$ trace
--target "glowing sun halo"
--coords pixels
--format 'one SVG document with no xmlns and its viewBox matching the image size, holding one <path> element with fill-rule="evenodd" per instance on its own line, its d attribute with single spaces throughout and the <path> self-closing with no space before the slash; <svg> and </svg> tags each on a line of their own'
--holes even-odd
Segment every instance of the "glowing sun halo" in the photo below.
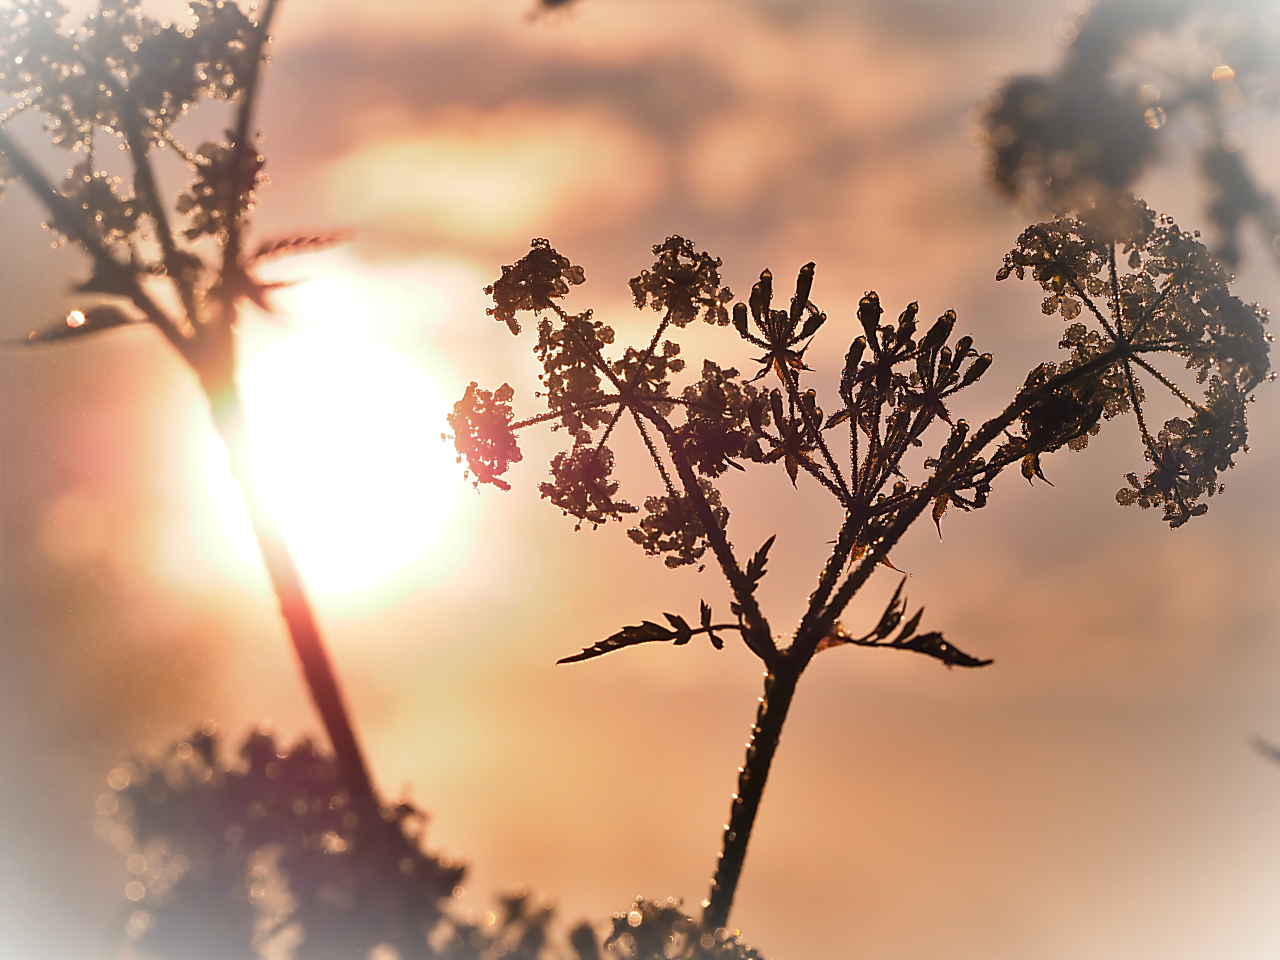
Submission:
<svg viewBox="0 0 1280 960">
<path fill-rule="evenodd" d="M 248 417 L 252 462 L 267 505 L 288 540 L 310 589 L 318 595 L 346 600 L 393 587 L 409 573 L 451 564 L 438 554 L 455 535 L 465 489 L 452 448 L 439 440 L 448 403 L 421 358 L 393 342 L 431 303 L 419 287 L 416 299 L 401 286 L 343 268 L 340 261 L 279 297 L 284 326 L 253 318 L 242 328 L 239 382 Z"/>
</svg>

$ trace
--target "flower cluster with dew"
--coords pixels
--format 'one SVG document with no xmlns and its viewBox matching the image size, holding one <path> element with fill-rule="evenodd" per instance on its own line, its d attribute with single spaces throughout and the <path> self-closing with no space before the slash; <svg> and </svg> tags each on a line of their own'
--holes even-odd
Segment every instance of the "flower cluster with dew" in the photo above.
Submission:
<svg viewBox="0 0 1280 960">
<path fill-rule="evenodd" d="M 936 631 L 921 631 L 922 609 L 910 615 L 901 585 L 869 631 L 847 630 L 840 618 L 912 524 L 927 511 L 940 532 L 948 510 L 972 511 L 988 503 L 995 477 L 1015 464 L 1029 481 L 1044 479 L 1043 457 L 1060 449 L 1083 450 L 1105 421 L 1132 414 L 1150 471 L 1117 495 L 1121 503 L 1160 507 L 1174 528 L 1203 513 L 1246 438 L 1245 404 L 1255 386 L 1270 378 L 1265 311 L 1230 294 L 1227 274 L 1197 238 L 1129 196 L 1029 227 L 1005 259 L 996 279 L 1031 277 L 1045 288 L 1044 314 L 1062 314 L 1064 359 L 1037 364 L 1004 410 L 975 429 L 957 413 L 961 393 L 979 381 L 994 362 L 968 335 L 956 336 L 957 315 L 948 310 L 929 323 L 912 302 L 891 322 L 874 290 L 861 297 L 835 397 L 819 396 L 806 356 L 829 318 L 812 300 L 817 265 L 802 265 L 789 299 L 775 292 L 773 273 L 764 269 L 746 301 L 736 301 L 720 280 L 720 261 L 678 236 L 654 247 L 655 262 L 630 282 L 636 309 L 654 309 L 660 316 L 648 341 L 615 349 L 613 329 L 565 305 L 570 289 L 586 281 L 583 270 L 541 238 L 486 291 L 495 301 L 488 313 L 518 335 L 522 313 L 534 316 L 544 411 L 517 420 L 509 384 L 489 393 L 472 384 L 449 418 L 457 450 L 477 482 L 510 488 L 504 474 L 521 459 L 517 434 L 543 423 L 568 435 L 572 445 L 554 455 L 538 491 L 579 525 L 631 520 L 630 539 L 671 567 L 716 564 L 727 584 L 730 617 L 719 622 L 704 599 L 696 621 L 674 613 L 625 627 L 560 662 L 579 662 L 642 643 L 686 644 L 702 634 L 719 649 L 733 632 L 766 666 L 765 688 L 700 930 L 724 928 L 767 775 L 797 680 L 816 653 L 844 645 L 908 650 L 956 667 L 977 668 L 992 662 L 962 651 Z M 780 643 L 756 596 L 775 538 L 771 537 L 743 562 L 732 541 L 719 481 L 730 470 L 782 469 L 793 486 L 803 481 L 838 502 L 842 517 L 804 612 L 787 643 Z M 653 466 L 652 490 L 623 499 L 609 442 L 616 429 L 634 429 Z M 733 330 L 734 356 L 705 358 L 688 372 L 676 332 L 696 320 Z M 1147 411 L 1159 390 L 1184 409 L 1153 432 Z M 1167 355 L 1178 358 L 1197 390 L 1160 368 Z"/>
</svg>

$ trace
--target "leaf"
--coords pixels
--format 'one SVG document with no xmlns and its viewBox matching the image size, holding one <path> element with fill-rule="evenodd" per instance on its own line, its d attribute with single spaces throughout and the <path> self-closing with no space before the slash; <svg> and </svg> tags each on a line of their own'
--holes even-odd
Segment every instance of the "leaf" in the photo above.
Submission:
<svg viewBox="0 0 1280 960">
<path fill-rule="evenodd" d="M 852 413 L 846 408 L 834 412 L 827 420 L 822 429 L 826 430 L 830 429 L 849 419 Z"/>
<path fill-rule="evenodd" d="M 692 630 L 688 623 L 679 615 L 664 612 L 664 616 L 672 625 L 675 630 L 675 645 L 684 645 L 690 641 L 692 636 Z"/>
<path fill-rule="evenodd" d="M 922 606 L 902 627 L 897 638 L 893 641 L 893 645 L 900 646 L 914 635 L 916 629 L 923 615 L 924 609 Z"/>
<path fill-rule="evenodd" d="M 902 592 L 906 582 L 906 576 L 899 583 L 876 628 L 868 635 L 867 639 L 884 639 L 896 628 L 901 621 L 904 612 L 905 602 L 901 597 Z"/>
<path fill-rule="evenodd" d="M 1021 464 L 1021 471 L 1023 476 L 1031 483 L 1036 476 L 1053 487 L 1053 485 L 1044 474 L 1041 467 L 1040 456 L 1038 453 L 1031 453 L 1023 458 Z"/>
<path fill-rule="evenodd" d="M 306 252 L 330 246 L 347 241 L 350 237 L 349 233 L 340 231 L 326 234 L 302 235 L 274 238 L 261 243 L 251 258 L 251 262 L 273 257 Z"/>
<path fill-rule="evenodd" d="M 799 460 L 795 455 L 787 454 L 784 458 L 784 466 L 794 487 L 797 483 Z"/>
<path fill-rule="evenodd" d="M 42 330 L 29 333 L 26 343 L 48 342 L 86 335 L 119 326 L 128 325 L 138 322 L 115 307 L 105 305 L 92 308 L 86 311 L 72 310 L 65 319 Z"/>
<path fill-rule="evenodd" d="M 90 278 L 72 288 L 75 292 L 92 293 L 98 293 L 116 296 L 131 296 L 136 290 L 132 276 L 125 267 L 118 270 L 109 270 L 105 272 L 100 269 L 96 269 Z"/>
<path fill-rule="evenodd" d="M 770 392 L 769 398 L 776 429 L 781 433 L 787 420 L 784 414 L 784 410 L 781 393 L 775 389 Z"/>
<path fill-rule="evenodd" d="M 758 582 L 764 576 L 768 553 L 776 538 L 776 534 L 769 537 L 748 563 L 746 571 L 746 576 L 753 590 Z"/>
<path fill-rule="evenodd" d="M 956 648 L 943 638 L 942 634 L 935 631 L 914 637 L 904 642 L 892 644 L 896 648 L 910 650 L 939 660 L 949 667 L 956 666 L 971 668 L 982 667 L 991 664 L 993 660 L 976 658 Z"/>
<path fill-rule="evenodd" d="M 646 620 L 639 625 L 626 626 L 616 633 L 575 655 L 558 660 L 556 664 L 563 664 L 584 661 L 625 647 L 653 641 L 665 641 L 673 639 L 677 636 L 676 632 Z"/>
<path fill-rule="evenodd" d="M 725 642 L 712 631 L 712 611 L 708 604 L 704 601 L 700 601 L 700 614 L 701 626 L 706 631 L 713 646 L 717 649 L 723 649 Z"/>
<path fill-rule="evenodd" d="M 947 511 L 950 501 L 950 496 L 944 493 L 939 495 L 935 500 L 932 512 L 932 517 L 938 530 L 940 538 L 942 537 L 940 523 Z"/>
<path fill-rule="evenodd" d="M 939 318 L 922 339 L 919 344 L 919 348 L 923 354 L 938 349 L 946 342 L 953 329 L 957 318 L 954 311 L 947 311 L 943 316 Z"/>
<path fill-rule="evenodd" d="M 839 389 L 840 396 L 845 399 L 847 403 L 852 403 L 852 393 L 856 380 L 859 365 L 867 344 L 865 338 L 859 337 L 852 342 L 846 355 L 845 364 L 842 374 Z"/>
<path fill-rule="evenodd" d="M 814 279 L 815 263 L 811 262 L 800 268 L 797 280 L 796 291 L 790 306 L 790 320 L 793 326 L 797 323 L 808 301 Z M 803 339 L 815 331 L 825 319 L 825 316 L 817 315 L 822 317 L 809 333 L 802 332 L 798 339 Z M 814 321 L 814 317 L 811 316 L 805 327 L 806 331 Z"/>
</svg>

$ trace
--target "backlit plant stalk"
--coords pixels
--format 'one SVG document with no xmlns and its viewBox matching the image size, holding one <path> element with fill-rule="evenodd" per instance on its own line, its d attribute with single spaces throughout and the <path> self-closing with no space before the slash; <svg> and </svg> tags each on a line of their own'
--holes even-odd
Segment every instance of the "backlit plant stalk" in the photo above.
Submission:
<svg viewBox="0 0 1280 960">
<path fill-rule="evenodd" d="M 252 126 L 260 69 L 277 0 L 269 0 L 256 22 L 231 3 L 193 2 L 194 26 L 163 25 L 142 15 L 135 4 L 105 5 L 77 31 L 59 28 L 67 9 L 52 0 L 30 0 L 0 13 L 0 87 L 19 100 L 0 122 L 26 110 L 43 110 L 54 144 L 82 155 L 59 190 L 0 125 L 0 179 L 20 177 L 48 211 L 48 227 L 88 253 L 93 275 L 75 289 L 106 299 L 30 336 L 31 343 L 62 341 L 121 326 L 147 322 L 157 328 L 196 374 L 244 498 L 252 527 L 307 684 L 322 719 L 353 802 L 366 814 L 377 817 L 378 801 L 311 606 L 288 545 L 263 502 L 248 458 L 244 412 L 236 384 L 236 325 L 245 300 L 264 308 L 271 285 L 254 277 L 255 267 L 266 258 L 312 249 L 335 238 L 303 236 L 266 241 L 249 253 L 244 234 L 256 187 L 265 180 Z M 206 143 L 190 153 L 174 138 L 173 125 L 201 96 L 238 101 L 234 127 L 224 141 Z M 187 216 L 186 228 L 176 232 L 160 196 L 153 164 L 156 152 L 177 152 L 196 175 L 187 192 L 178 197 L 177 212 Z M 97 162 L 97 151 L 118 141 L 129 154 L 133 175 L 129 194 Z M 177 304 L 166 308 L 158 295 Z M 141 231 L 150 220 L 151 237 Z"/>
<path fill-rule="evenodd" d="M 723 648 L 722 633 L 735 632 L 766 669 L 764 688 L 701 921 L 707 935 L 726 927 L 770 769 L 798 681 L 817 653 L 836 646 L 885 647 L 918 652 L 950 666 L 979 667 L 991 663 L 960 651 L 937 632 L 918 633 L 923 610 L 908 617 L 901 584 L 869 632 L 848 632 L 840 622 L 849 604 L 926 510 L 938 527 L 951 506 L 966 512 L 985 506 L 996 475 L 1016 463 L 1027 480 L 1043 477 L 1041 456 L 1061 448 L 1083 449 L 1105 420 L 1133 411 L 1148 472 L 1116 495 L 1121 503 L 1160 507 L 1173 528 L 1204 512 L 1245 440 L 1245 402 L 1269 371 L 1266 312 L 1229 294 L 1226 274 L 1197 240 L 1131 197 L 1074 219 L 1063 217 L 1027 228 L 996 277 L 1032 275 L 1048 293 L 1043 312 L 1065 317 L 1065 361 L 1037 365 L 1002 412 L 974 430 L 950 411 L 953 396 L 977 381 L 993 363 L 967 336 L 951 341 L 957 317 L 950 310 L 923 330 L 914 302 L 889 324 L 874 291 L 856 309 L 861 332 L 848 347 L 833 413 L 823 413 L 814 390 L 804 386 L 806 350 L 828 317 L 810 301 L 815 265 L 801 267 L 789 306 L 775 309 L 772 274 L 764 270 L 745 304 L 720 282 L 720 262 L 677 236 L 653 248 L 658 260 L 630 282 L 636 305 L 662 314 L 648 345 L 607 357 L 615 333 L 586 311 L 572 314 L 560 304 L 585 274 L 543 239 L 487 289 L 496 304 L 487 312 L 519 334 L 519 313 L 537 316 L 536 354 L 547 411 L 517 421 L 509 384 L 487 391 L 472 382 L 449 419 L 473 481 L 510 489 L 502 474 L 521 459 L 517 431 L 545 422 L 571 436 L 572 447 L 554 456 L 540 494 L 578 522 L 597 526 L 641 511 L 617 495 L 609 439 L 618 426 L 633 426 L 649 453 L 662 491 L 648 497 L 630 538 L 671 567 L 705 563 L 708 550 L 729 588 L 732 621 L 717 623 L 703 600 L 697 627 L 677 613 L 627 627 L 561 662 L 577 662 L 647 641 L 684 644 L 700 634 Z M 725 471 L 781 464 L 794 485 L 802 473 L 839 502 L 844 516 L 802 618 L 781 647 L 755 595 L 774 541 L 772 536 L 743 564 L 728 537 L 728 515 L 715 482 Z M 697 319 L 733 330 L 753 353 L 754 377 L 707 358 L 698 377 L 676 393 L 672 378 L 686 366 L 672 334 Z M 1154 433 L 1147 419 L 1144 381 L 1169 394 L 1186 417 L 1171 417 Z M 1163 353 L 1177 356 L 1204 387 L 1200 399 L 1154 364 Z M 926 444 L 936 451 L 913 482 L 905 456 Z"/>
</svg>

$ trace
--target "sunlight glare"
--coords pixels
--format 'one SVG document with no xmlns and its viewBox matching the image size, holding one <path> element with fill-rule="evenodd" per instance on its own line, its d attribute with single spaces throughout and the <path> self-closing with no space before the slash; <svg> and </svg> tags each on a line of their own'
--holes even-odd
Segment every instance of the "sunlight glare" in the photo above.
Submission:
<svg viewBox="0 0 1280 960">
<path fill-rule="evenodd" d="M 307 584 L 316 596 L 331 600 L 358 600 L 439 578 L 455 566 L 464 541 L 462 522 L 471 510 L 452 446 L 440 441 L 449 404 L 424 345 L 423 328 L 444 317 L 424 315 L 451 312 L 441 289 L 424 290 L 424 275 L 378 276 L 343 256 L 328 254 L 305 258 L 304 281 L 275 295 L 281 318 L 252 317 L 241 328 L 239 382 L 248 417 L 251 457 L 267 504 L 293 550 Z"/>
</svg>

